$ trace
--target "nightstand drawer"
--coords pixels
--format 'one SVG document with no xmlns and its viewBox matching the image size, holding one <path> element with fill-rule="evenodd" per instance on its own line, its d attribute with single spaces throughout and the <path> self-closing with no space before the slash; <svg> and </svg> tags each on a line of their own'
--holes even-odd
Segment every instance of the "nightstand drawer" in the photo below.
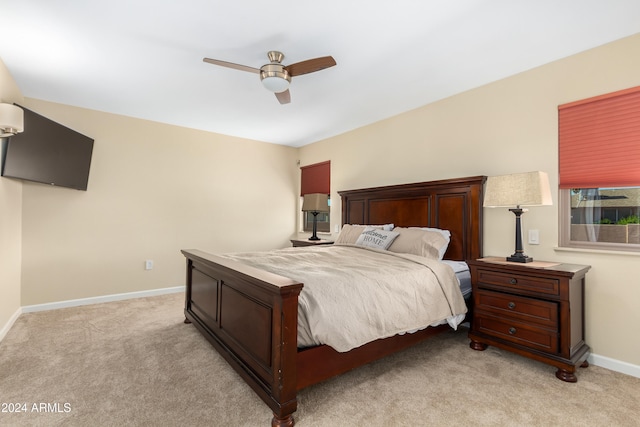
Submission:
<svg viewBox="0 0 640 427">
<path fill-rule="evenodd" d="M 537 349 L 551 353 L 556 353 L 558 350 L 558 332 L 540 327 L 535 327 L 524 323 L 490 315 L 477 313 L 473 320 L 475 322 L 474 329 L 479 332 L 528 347 Z"/>
<path fill-rule="evenodd" d="M 518 292 L 526 291 L 535 293 L 539 293 L 557 296 L 559 295 L 559 281 L 556 279 L 537 276 L 531 276 L 516 274 L 502 273 L 491 270 L 477 269 L 477 282 L 479 287 L 491 288 L 501 290 L 514 290 Z"/>
<path fill-rule="evenodd" d="M 558 330 L 558 303 L 518 296 L 484 290 L 478 290 L 475 309 L 492 313 L 497 316 L 514 318 L 514 319 L 537 324 L 554 330 Z"/>
</svg>

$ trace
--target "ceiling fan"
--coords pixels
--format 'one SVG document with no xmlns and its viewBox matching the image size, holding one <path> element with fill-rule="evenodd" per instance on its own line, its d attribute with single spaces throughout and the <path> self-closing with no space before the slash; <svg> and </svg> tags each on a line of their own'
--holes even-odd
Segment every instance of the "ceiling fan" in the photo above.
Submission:
<svg viewBox="0 0 640 427">
<path fill-rule="evenodd" d="M 270 63 L 257 68 L 209 58 L 204 58 L 203 61 L 212 64 L 259 74 L 263 85 L 269 90 L 275 93 L 276 97 L 281 104 L 285 104 L 290 103 L 290 93 L 288 88 L 292 77 L 319 71 L 336 65 L 335 60 L 330 56 L 320 57 L 303 61 L 285 66 L 281 63 L 285 55 L 277 51 L 269 51 L 267 55 L 269 59 Z"/>
</svg>

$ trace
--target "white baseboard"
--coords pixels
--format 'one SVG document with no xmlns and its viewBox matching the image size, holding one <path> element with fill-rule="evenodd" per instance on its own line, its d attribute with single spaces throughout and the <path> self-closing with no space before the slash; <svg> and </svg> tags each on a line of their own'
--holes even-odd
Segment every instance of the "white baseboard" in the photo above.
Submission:
<svg viewBox="0 0 640 427">
<path fill-rule="evenodd" d="M 11 317 L 8 321 L 0 331 L 0 342 L 2 341 L 12 327 L 15 322 L 19 317 L 22 313 L 22 309 L 18 307 L 18 309 Z"/>
<path fill-rule="evenodd" d="M 33 305 L 25 306 L 22 307 L 22 312 L 26 313 L 50 310 L 94 304 L 117 301 L 129 299 L 147 297 L 173 293 L 184 292 L 185 290 L 185 285 L 181 286 L 144 291 L 131 292 L 79 299 Z"/>
<path fill-rule="evenodd" d="M 594 354 L 591 354 L 588 358 L 589 363 L 601 367 L 614 371 L 640 378 L 640 366 L 603 356 Z"/>
<path fill-rule="evenodd" d="M 176 287 L 156 289 L 154 290 L 115 294 L 103 296 L 34 305 L 25 306 L 17 310 L 4 327 L 0 331 L 0 343 L 21 314 L 26 313 L 72 307 L 123 300 L 137 298 L 162 295 L 166 294 L 184 292 L 185 286 L 176 286 Z M 596 354 L 591 354 L 588 359 L 589 363 L 598 366 L 635 377 L 640 378 L 640 366 L 632 364 Z"/>
</svg>

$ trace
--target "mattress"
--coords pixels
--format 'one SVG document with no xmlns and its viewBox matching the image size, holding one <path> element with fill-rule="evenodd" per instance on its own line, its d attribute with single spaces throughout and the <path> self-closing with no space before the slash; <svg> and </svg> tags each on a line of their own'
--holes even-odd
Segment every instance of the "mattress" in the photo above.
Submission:
<svg viewBox="0 0 640 427">
<path fill-rule="evenodd" d="M 460 285 L 460 289 L 466 300 L 471 293 L 471 278 L 469 269 L 467 263 L 463 261 L 458 261 L 445 260 L 441 261 L 452 267 Z"/>
</svg>

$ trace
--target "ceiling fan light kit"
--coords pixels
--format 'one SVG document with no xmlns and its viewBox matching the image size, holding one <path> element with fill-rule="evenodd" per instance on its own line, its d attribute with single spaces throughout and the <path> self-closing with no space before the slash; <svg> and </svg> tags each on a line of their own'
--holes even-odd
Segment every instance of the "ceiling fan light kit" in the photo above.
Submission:
<svg viewBox="0 0 640 427">
<path fill-rule="evenodd" d="M 260 70 L 260 77 L 263 84 L 270 92 L 279 93 L 288 89 L 291 79 L 289 72 L 280 64 L 275 64 L 273 63 L 262 66 Z"/>
<path fill-rule="evenodd" d="M 290 94 L 288 89 L 292 77 L 322 70 L 336 65 L 335 60 L 330 56 L 320 57 L 303 61 L 285 66 L 281 64 L 284 56 L 281 52 L 275 51 L 269 51 L 267 55 L 270 61 L 270 63 L 257 68 L 204 57 L 203 61 L 208 63 L 225 67 L 259 74 L 263 85 L 268 90 L 275 93 L 276 97 L 281 104 L 286 104 L 290 102 Z"/>
</svg>

